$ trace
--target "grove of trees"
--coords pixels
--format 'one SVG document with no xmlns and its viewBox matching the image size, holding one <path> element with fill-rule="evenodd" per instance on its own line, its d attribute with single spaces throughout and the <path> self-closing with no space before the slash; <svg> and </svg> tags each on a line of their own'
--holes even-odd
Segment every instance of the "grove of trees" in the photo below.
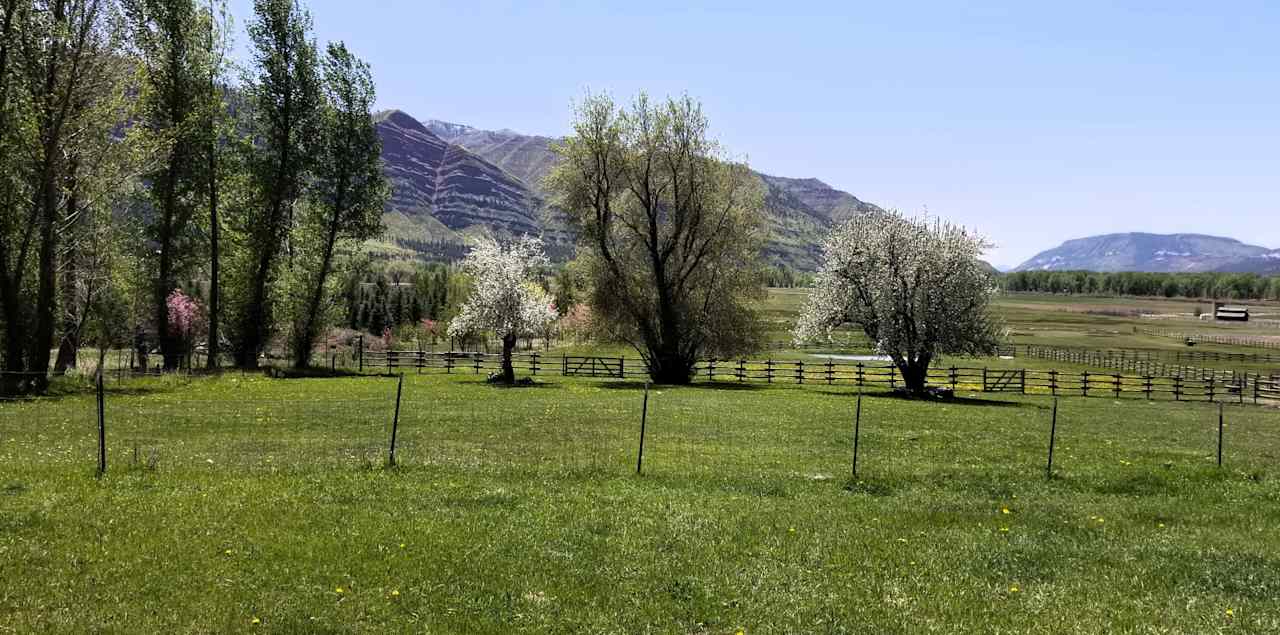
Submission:
<svg viewBox="0 0 1280 635">
<path fill-rule="evenodd" d="M 386 188 L 372 116 L 374 90 L 369 69 L 339 42 L 319 50 L 311 33 L 311 17 L 298 0 L 255 0 L 247 29 L 253 55 L 246 68 L 235 69 L 227 60 L 230 18 L 220 0 L 0 0 L 0 332 L 0 393 L 41 391 L 47 383 L 52 349 L 58 348 L 55 372 L 75 366 L 85 341 L 99 349 L 131 343 L 158 348 L 165 368 L 176 368 L 190 352 L 191 324 L 201 322 L 210 366 L 217 366 L 224 341 L 239 366 L 254 367 L 271 339 L 284 330 L 296 365 L 307 365 L 314 342 L 341 316 L 340 288 L 359 242 L 378 233 Z M 183 298 L 184 311 L 173 312 L 174 297 Z"/>
<path fill-rule="evenodd" d="M 1002 289 L 1011 292 L 1031 292 L 1061 294 L 1147 296 L 1173 298 L 1245 300 L 1280 300 L 1280 276 L 1265 276 L 1249 273 L 1156 273 L 1132 272 L 1046 271 L 1020 271 L 1002 275 L 998 280 Z"/>
</svg>

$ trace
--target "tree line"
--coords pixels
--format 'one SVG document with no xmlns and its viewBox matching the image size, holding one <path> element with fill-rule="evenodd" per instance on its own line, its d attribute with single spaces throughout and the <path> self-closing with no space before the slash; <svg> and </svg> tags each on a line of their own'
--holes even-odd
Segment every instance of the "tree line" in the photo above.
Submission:
<svg viewBox="0 0 1280 635">
<path fill-rule="evenodd" d="M 1045 271 L 1019 271 L 998 276 L 999 287 L 1008 292 L 1030 292 L 1062 294 L 1147 296 L 1154 297 L 1200 299 L 1212 298 L 1234 300 L 1280 300 L 1280 276 L 1265 276 L 1249 273 L 1153 273 L 1131 272 Z"/>
<path fill-rule="evenodd" d="M 375 91 L 369 67 L 339 42 L 316 44 L 309 12 L 296 0 L 256 0 L 246 28 L 252 56 L 242 68 L 229 61 L 230 18 L 221 0 L 0 0 L 0 327 L 2 334 L 3 393 L 44 390 L 51 368 L 56 374 L 76 365 L 82 345 L 104 350 L 127 343 L 159 349 L 165 368 L 176 368 L 195 345 L 207 348 L 208 365 L 218 367 L 225 347 L 238 366 L 255 367 L 271 339 L 283 336 L 295 365 L 308 365 L 314 343 L 340 315 L 337 286 L 361 242 L 379 233 L 388 187 L 381 169 L 379 140 L 372 119 Z"/>
</svg>

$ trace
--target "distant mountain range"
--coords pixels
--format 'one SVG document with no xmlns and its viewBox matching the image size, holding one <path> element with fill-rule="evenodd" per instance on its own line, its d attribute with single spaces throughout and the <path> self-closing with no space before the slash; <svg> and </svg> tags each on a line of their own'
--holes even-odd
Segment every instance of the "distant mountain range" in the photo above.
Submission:
<svg viewBox="0 0 1280 635">
<path fill-rule="evenodd" d="M 1058 247 L 1041 253 L 1014 269 L 1015 271 L 1044 270 L 1058 271 L 1083 270 L 1107 272 L 1126 271 L 1157 272 L 1204 272 L 1219 271 L 1265 273 L 1280 273 L 1280 251 L 1247 244 L 1234 239 L 1196 234 L 1182 234 L 1162 235 L 1142 233 L 1124 233 L 1097 236 L 1067 241 Z"/>
<path fill-rule="evenodd" d="M 463 253 L 468 238 L 480 234 L 503 236 L 530 234 L 541 236 L 553 258 L 563 260 L 572 256 L 574 239 L 561 214 L 550 206 L 542 182 L 558 161 L 551 148 L 554 138 L 524 135 L 508 130 L 490 131 L 438 120 L 420 121 L 401 111 L 393 110 L 376 115 L 377 128 L 382 140 L 385 171 L 394 189 L 384 217 L 388 235 L 374 247 L 390 255 L 450 260 Z M 823 240 L 831 226 L 859 212 L 881 209 L 815 179 L 797 179 L 758 174 L 765 187 L 765 210 L 770 233 L 763 252 L 768 262 L 810 271 L 817 267 Z"/>
</svg>

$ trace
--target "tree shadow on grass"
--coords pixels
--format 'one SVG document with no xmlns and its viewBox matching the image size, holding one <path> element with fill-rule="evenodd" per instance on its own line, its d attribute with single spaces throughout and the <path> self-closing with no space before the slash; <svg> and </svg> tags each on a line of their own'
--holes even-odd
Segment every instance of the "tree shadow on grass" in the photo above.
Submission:
<svg viewBox="0 0 1280 635">
<path fill-rule="evenodd" d="M 881 399 L 914 403 L 945 405 L 978 406 L 1045 409 L 1047 406 L 1032 403 L 968 397 L 939 398 L 925 397 L 914 397 L 892 392 L 878 391 L 862 393 L 865 397 L 873 399 Z M 858 393 L 846 391 L 821 390 L 816 392 L 820 394 L 849 398 L 856 397 Z"/>
<path fill-rule="evenodd" d="M 54 382 L 45 393 L 0 396 L 0 405 L 57 401 L 76 398 L 91 397 L 96 394 L 96 386 L 90 381 L 70 383 L 66 380 Z M 106 383 L 104 391 L 107 398 L 144 396 L 175 392 L 184 389 L 186 385 L 163 385 L 132 386 L 113 383 Z"/>
<path fill-rule="evenodd" d="M 684 385 L 664 384 L 650 384 L 650 389 L 656 390 L 677 388 L 686 389 L 694 389 L 720 391 L 755 391 L 766 389 L 767 385 L 752 384 L 731 382 L 696 382 Z M 643 390 L 646 382 L 640 381 L 610 381 L 599 384 L 600 387 L 613 390 Z"/>
<path fill-rule="evenodd" d="M 473 383 L 480 385 L 485 385 L 492 388 L 505 390 L 528 389 L 534 389 L 555 388 L 558 384 L 540 381 L 535 381 L 527 383 L 521 383 L 518 379 L 516 383 L 509 384 L 498 382 L 490 382 L 482 380 Z"/>
</svg>

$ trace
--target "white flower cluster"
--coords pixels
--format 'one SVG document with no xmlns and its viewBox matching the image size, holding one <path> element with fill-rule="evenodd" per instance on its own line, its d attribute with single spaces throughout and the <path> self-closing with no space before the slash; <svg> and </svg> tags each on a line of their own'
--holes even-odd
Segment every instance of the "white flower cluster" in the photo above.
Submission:
<svg viewBox="0 0 1280 635">
<path fill-rule="evenodd" d="M 502 245 L 492 239 L 482 238 L 462 262 L 462 267 L 473 279 L 472 290 L 459 315 L 450 322 L 448 332 L 451 337 L 460 337 L 482 330 L 491 330 L 501 337 L 517 337 L 537 332 L 556 319 L 557 313 L 548 294 L 533 281 L 539 270 L 550 265 L 540 241 L 528 236 L 507 245 Z"/>
<path fill-rule="evenodd" d="M 793 334 L 798 343 L 829 338 L 832 329 L 848 322 L 860 327 L 882 352 L 893 357 L 898 364 L 927 363 L 937 354 L 986 354 L 997 344 L 997 329 L 987 309 L 995 289 L 992 276 L 980 258 L 989 243 L 977 235 L 960 227 L 927 218 L 908 219 L 893 211 L 859 214 L 834 230 L 824 245 L 824 264 L 817 277 L 812 293 Z"/>
</svg>

